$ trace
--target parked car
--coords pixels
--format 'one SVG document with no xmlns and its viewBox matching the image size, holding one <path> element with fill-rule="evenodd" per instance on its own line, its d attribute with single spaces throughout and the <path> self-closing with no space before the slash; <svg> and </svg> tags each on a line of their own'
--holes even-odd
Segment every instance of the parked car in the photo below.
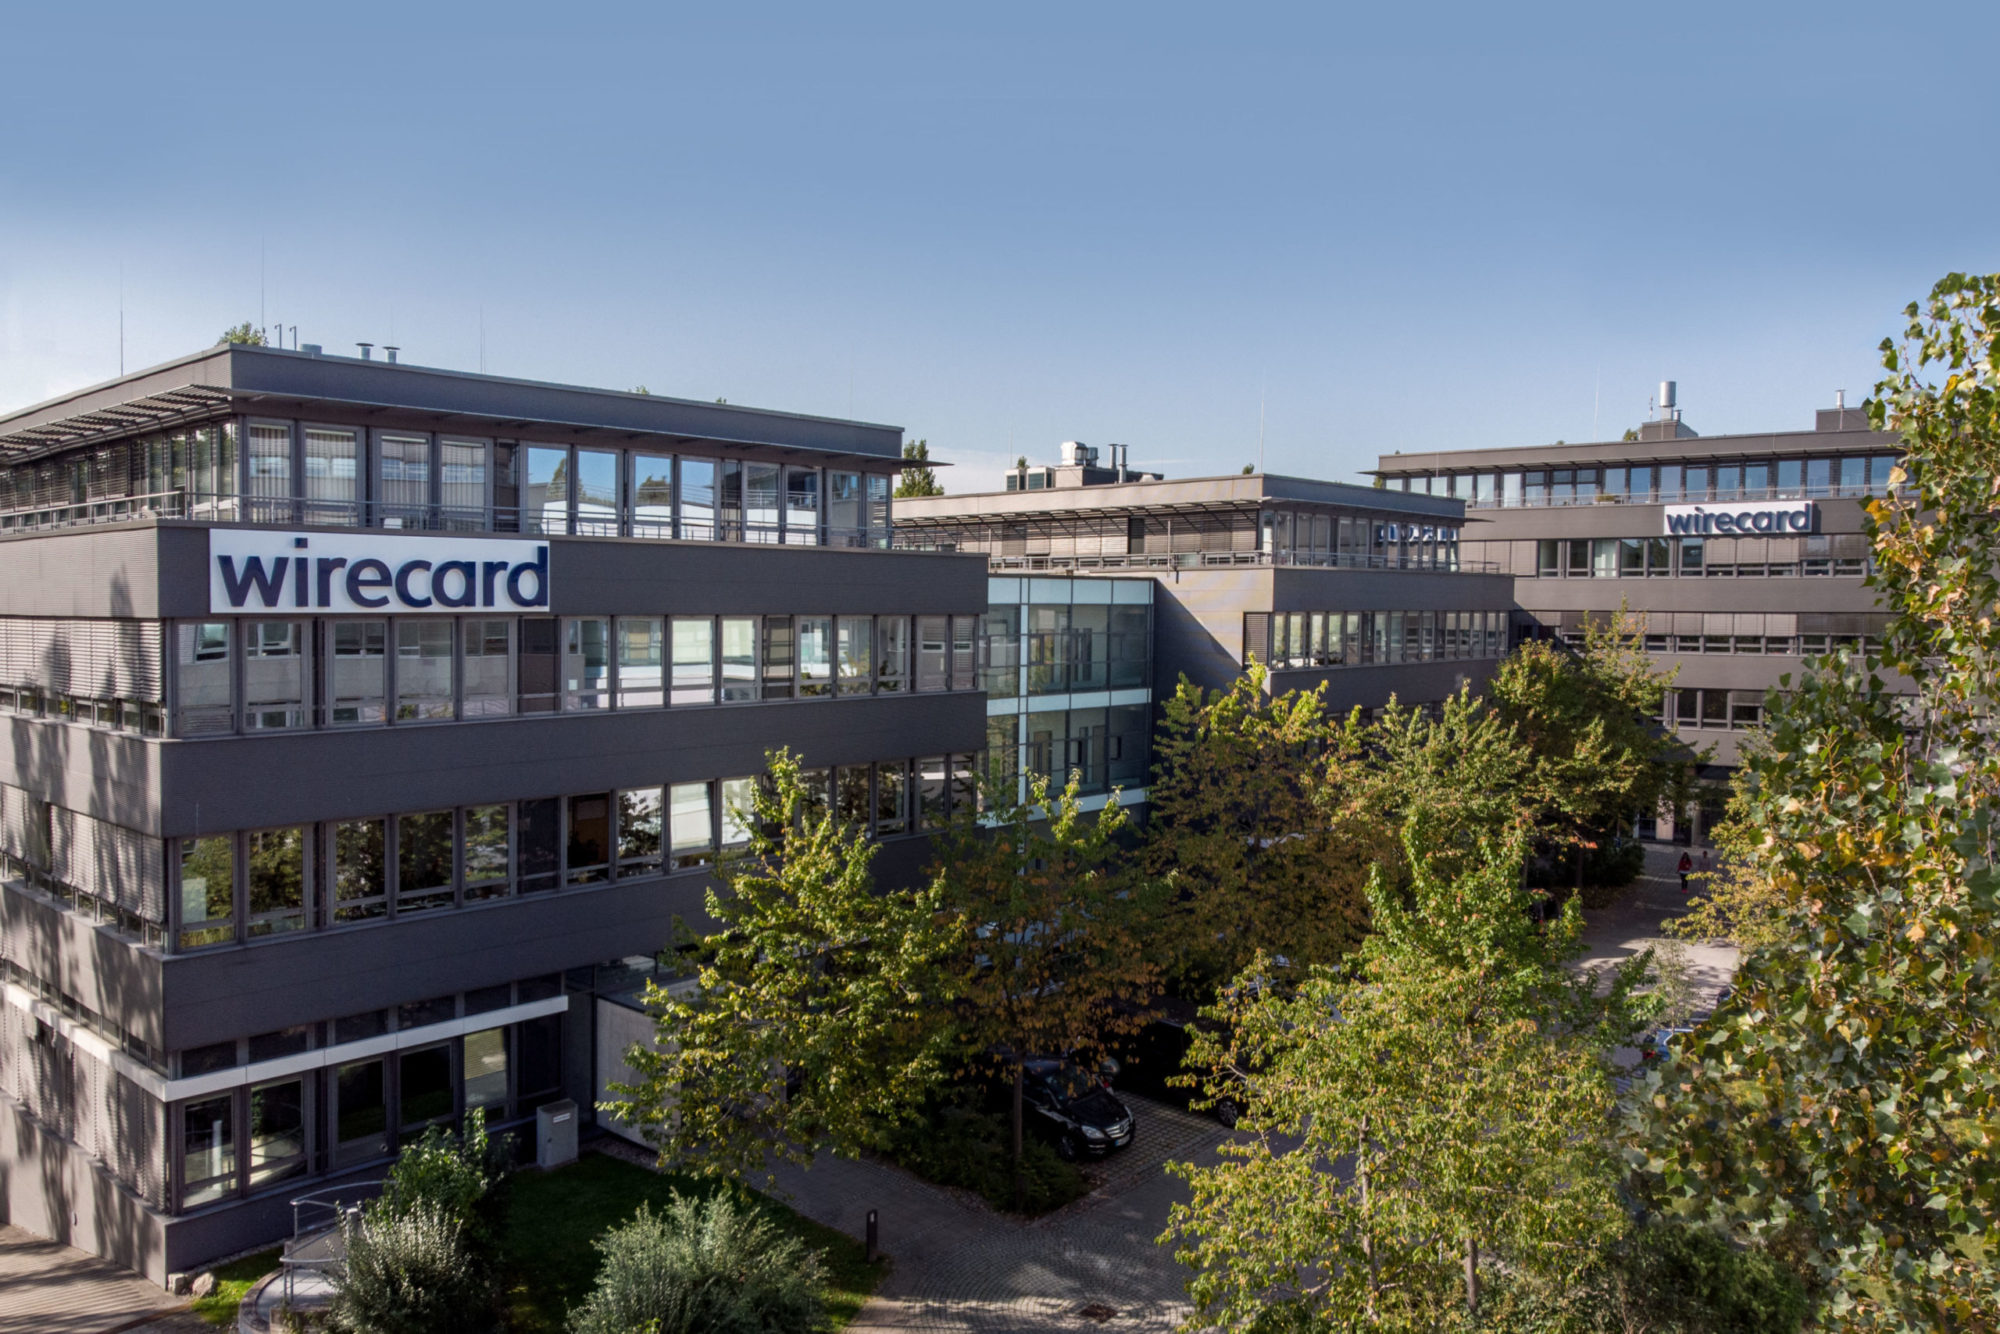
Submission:
<svg viewBox="0 0 2000 1334">
<path fill-rule="evenodd" d="M 1186 1060 L 1195 1030 L 1212 1026 L 1213 1021 L 1200 1018 L 1193 1003 L 1174 997 L 1161 997 L 1148 1008 L 1149 1020 L 1119 1043 L 1117 1086 L 1131 1092 L 1187 1108 L 1203 1091 L 1179 1082 L 1188 1072 Z M 1244 1107 L 1241 1097 L 1222 1096 L 1209 1108 L 1224 1127 L 1234 1128 Z"/>
<path fill-rule="evenodd" d="M 1666 1059 L 1675 1045 L 1694 1031 L 1690 1026 L 1674 1026 L 1656 1029 L 1648 1032 L 1640 1040 L 1639 1050 L 1642 1063 L 1657 1063 Z"/>
<path fill-rule="evenodd" d="M 1113 1093 L 1107 1082 L 1074 1061 L 1058 1057 L 1031 1057 L 1023 1062 L 1023 1090 L 1025 1125 L 1053 1143 L 1060 1157 L 1071 1161 L 1084 1156 L 1101 1156 L 1130 1144 L 1136 1132 L 1136 1121 L 1128 1106 Z"/>
</svg>

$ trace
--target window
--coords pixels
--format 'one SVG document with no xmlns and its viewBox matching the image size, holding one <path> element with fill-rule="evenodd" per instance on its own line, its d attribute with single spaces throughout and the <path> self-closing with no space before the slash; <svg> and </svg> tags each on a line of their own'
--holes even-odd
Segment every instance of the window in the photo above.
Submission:
<svg viewBox="0 0 2000 1334">
<path fill-rule="evenodd" d="M 1691 466 L 1684 469 L 1684 484 L 1686 499 L 1690 502 L 1701 502 L 1709 499 L 1711 470 L 1704 466 Z"/>
<path fill-rule="evenodd" d="M 230 836 L 220 835 L 180 840 L 180 888 L 181 926 L 179 941 L 181 949 L 191 949 L 233 941 L 235 933 L 233 920 L 235 843 Z"/>
<path fill-rule="evenodd" d="M 252 1064 L 302 1053 L 310 1048 L 310 1026 L 296 1025 L 290 1027 L 251 1036 L 246 1042 L 248 1061 Z"/>
<path fill-rule="evenodd" d="M 868 542 L 874 547 L 887 549 L 892 543 L 892 477 L 886 474 L 871 474 L 866 477 Z"/>
<path fill-rule="evenodd" d="M 886 763 L 876 766 L 875 830 L 878 835 L 901 834 L 909 830 L 909 775 L 903 763 Z"/>
<path fill-rule="evenodd" d="M 567 448 L 534 446 L 527 449 L 527 480 L 522 505 L 522 532 L 560 534 L 568 531 L 569 462 Z"/>
<path fill-rule="evenodd" d="M 303 1080 L 292 1079 L 252 1087 L 249 1096 L 249 1162 L 251 1191 L 307 1171 L 307 1146 Z"/>
<path fill-rule="evenodd" d="M 568 800 L 568 825 L 566 883 L 573 885 L 604 881 L 608 876 L 611 842 L 609 794 L 571 796 Z"/>
<path fill-rule="evenodd" d="M 616 625 L 618 651 L 617 674 L 619 707 L 657 707 L 664 704 L 665 634 L 663 617 L 618 617 Z"/>
<path fill-rule="evenodd" d="M 1573 539 L 1567 542 L 1568 551 L 1566 572 L 1569 577 L 1588 577 L 1591 573 L 1591 542 L 1583 539 Z"/>
<path fill-rule="evenodd" d="M 380 819 L 340 822 L 334 826 L 333 917 L 337 923 L 384 915 L 386 908 L 385 825 Z"/>
<path fill-rule="evenodd" d="M 564 709 L 572 711 L 608 708 L 610 704 L 610 663 L 609 620 L 601 617 L 565 619 L 565 645 L 562 671 L 564 682 Z"/>
<path fill-rule="evenodd" d="M 463 865 L 464 897 L 467 902 L 505 895 L 507 889 L 509 858 L 509 810 L 505 803 L 468 807 L 464 813 Z"/>
<path fill-rule="evenodd" d="M 579 535 L 618 536 L 618 456 L 617 452 L 579 448 L 575 454 L 576 476 L 576 511 L 573 531 Z"/>
<path fill-rule="evenodd" d="M 304 431 L 304 521 L 308 523 L 353 526 L 359 521 L 358 454 L 358 433 L 350 429 L 307 427 Z"/>
<path fill-rule="evenodd" d="M 1640 577 L 1645 574 L 1646 564 L 1646 545 L 1644 540 L 1635 538 L 1618 539 L 1618 564 L 1617 573 L 1622 577 Z"/>
<path fill-rule="evenodd" d="M 400 1094 L 399 1122 L 405 1134 L 422 1130 L 426 1125 L 450 1119 L 454 1112 L 454 1081 L 452 1075 L 451 1049 L 447 1044 L 400 1052 L 398 1059 Z"/>
<path fill-rule="evenodd" d="M 524 1116 L 559 1093 L 561 1077 L 561 1015 L 547 1015 L 515 1024 L 517 1067 L 515 1073 L 516 1094 L 520 1104 L 518 1109 Z"/>
<path fill-rule="evenodd" d="M 1590 542 L 1592 577 L 1613 578 L 1619 574 L 1619 543 L 1617 539 L 1595 539 Z"/>
<path fill-rule="evenodd" d="M 516 855 L 516 883 L 519 892 L 524 894 L 555 889 L 559 881 L 561 847 L 561 803 L 555 797 L 518 802 L 520 827 L 517 834 Z"/>
<path fill-rule="evenodd" d="M 877 618 L 876 689 L 883 693 L 896 693 L 908 690 L 910 665 L 910 621 L 908 617 L 884 616 Z"/>
<path fill-rule="evenodd" d="M 838 692 L 843 695 L 870 693 L 872 685 L 872 642 L 874 633 L 873 618 L 865 616 L 840 616 L 837 620 L 838 654 Z"/>
<path fill-rule="evenodd" d="M 333 1123 L 335 1136 L 334 1163 L 339 1167 L 380 1156 L 388 1151 L 388 1128 L 385 1061 L 376 1059 L 337 1066 L 334 1083 L 335 1106 Z"/>
<path fill-rule="evenodd" d="M 755 815 L 754 794 L 757 780 L 753 778 L 724 779 L 720 786 L 721 842 L 726 847 L 743 845 L 750 842 Z"/>
<path fill-rule="evenodd" d="M 235 1193 L 234 1095 L 224 1095 L 190 1101 L 182 1107 L 181 1207 L 194 1208 Z"/>
<path fill-rule="evenodd" d="M 409 913 L 447 907 L 453 903 L 453 812 L 449 810 L 397 816 L 397 912 Z"/>
<path fill-rule="evenodd" d="M 824 616 L 801 616 L 796 618 L 799 668 L 799 694 L 803 697 L 825 696 L 832 692 L 833 618 Z"/>
<path fill-rule="evenodd" d="M 497 1114 L 503 1112 L 507 1099 L 507 1054 L 506 1031 L 500 1027 L 467 1033 L 464 1039 L 463 1066 L 463 1100 L 466 1111 L 481 1107 Z"/>
<path fill-rule="evenodd" d="M 1869 488 L 1873 493 L 1886 495 L 1890 490 L 1890 476 L 1892 471 L 1900 465 L 1896 455 L 1877 455 L 1870 457 L 1868 469 Z"/>
<path fill-rule="evenodd" d="M 977 659 L 976 650 L 979 618 L 972 616 L 952 617 L 951 632 L 950 689 L 957 691 L 977 689 Z"/>
<path fill-rule="evenodd" d="M 397 721 L 440 721 L 454 718 L 453 685 L 453 623 L 448 620 L 417 619 L 397 621 L 396 714 Z"/>
<path fill-rule="evenodd" d="M 1730 693 L 1730 726 L 1738 730 L 1757 727 L 1761 720 L 1762 696 L 1755 693 L 1738 691 Z"/>
<path fill-rule="evenodd" d="M 917 666 L 915 684 L 919 692 L 945 691 L 949 685 L 949 619 L 942 616 L 921 616 L 916 619 L 916 636 Z M 1008 634 L 1012 634 L 1013 621 L 1018 615 L 1018 609 L 1009 608 L 1006 613 Z"/>
<path fill-rule="evenodd" d="M 1645 538 L 1646 556 L 1646 571 L 1649 577 L 1663 577 L 1672 575 L 1671 547 L 1670 539 L 1663 537 Z"/>
<path fill-rule="evenodd" d="M 1744 499 L 1757 500 L 1769 498 L 1771 491 L 1771 464 L 1764 462 L 1744 463 L 1742 484 Z"/>
<path fill-rule="evenodd" d="M 561 702 L 561 656 L 558 652 L 562 639 L 558 620 L 546 617 L 528 617 L 519 622 L 518 686 L 520 712 L 525 713 L 555 712 Z"/>
<path fill-rule="evenodd" d="M 948 824 L 949 808 L 949 756 L 921 757 L 915 761 L 917 806 L 918 827 L 926 830 L 939 829 Z"/>
<path fill-rule="evenodd" d="M 675 706 L 713 704 L 716 698 L 715 623 L 711 617 L 675 617 L 672 621 L 673 649 L 673 675 L 672 702 Z"/>
<path fill-rule="evenodd" d="M 305 897 L 307 828 L 301 826 L 252 832 L 247 839 L 246 882 L 248 893 L 249 934 L 253 937 L 302 929 L 306 924 L 306 901 Z"/>
<path fill-rule="evenodd" d="M 247 456 L 250 505 L 247 517 L 252 522 L 289 522 L 292 517 L 292 439 L 290 425 L 278 423 L 254 423 L 249 427 Z M 156 493 L 166 490 L 164 477 L 149 481 L 149 488 Z"/>
<path fill-rule="evenodd" d="M 1537 572 L 1540 577 L 1551 578 L 1561 576 L 1562 545 L 1559 540 L 1543 539 L 1537 541 Z"/>
<path fill-rule="evenodd" d="M 743 541 L 772 543 L 779 541 L 780 523 L 779 467 L 775 464 L 746 462 L 741 465 L 742 473 L 744 522 Z"/>
<path fill-rule="evenodd" d="M 375 439 L 380 477 L 380 512 L 383 526 L 388 528 L 427 527 L 431 502 L 431 444 L 428 436 L 379 432 Z"/>
<path fill-rule="evenodd" d="M 461 675 L 463 694 L 463 716 L 468 719 L 511 715 L 516 688 L 513 655 L 513 621 L 502 619 L 474 619 L 462 622 Z"/>
<path fill-rule="evenodd" d="M 1729 693 L 1724 690 L 1705 690 L 1700 692 L 1701 698 L 1700 720 L 1703 727 L 1726 727 L 1728 723 L 1728 709 Z"/>
<path fill-rule="evenodd" d="M 631 531 L 633 537 L 668 538 L 674 535 L 672 524 L 673 514 L 672 458 L 635 453 L 631 457 L 630 493 L 632 506 Z"/>
<path fill-rule="evenodd" d="M 1865 457 L 1856 456 L 1839 459 L 1839 491 L 1841 495 L 1856 496 L 1864 494 L 1868 489 L 1867 461 Z"/>
<path fill-rule="evenodd" d="M 476 531 L 488 527 L 488 444 L 483 441 L 445 439 L 440 442 L 440 527 L 457 531 Z"/>
<path fill-rule="evenodd" d="M 1805 461 L 1805 493 L 1807 497 L 1816 498 L 1831 494 L 1835 473 L 1835 461 L 1827 458 L 1813 458 Z"/>
<path fill-rule="evenodd" d="M 785 469 L 785 542 L 795 545 L 817 545 L 820 541 L 820 474 L 816 468 L 790 466 Z"/>
<path fill-rule="evenodd" d="M 672 862 L 675 869 L 707 865 L 713 858 L 713 841 L 710 788 L 708 783 L 675 784 L 669 790 L 670 804 L 669 818 Z"/>
<path fill-rule="evenodd" d="M 780 616 L 766 616 L 762 621 L 763 643 L 763 678 L 762 697 L 766 699 L 792 699 L 796 686 L 795 675 L 796 669 L 793 618 Z"/>
<path fill-rule="evenodd" d="M 176 734 L 184 737 L 229 732 L 233 726 L 232 667 L 230 649 L 231 623 L 225 622 L 178 625 L 176 639 Z"/>
<path fill-rule="evenodd" d="M 309 676 L 307 671 L 306 628 L 303 622 L 268 621 L 247 623 L 245 634 L 245 728 L 251 730 L 280 730 L 308 727 Z"/>
<path fill-rule="evenodd" d="M 842 766 L 835 771 L 835 816 L 843 825 L 865 832 L 869 829 L 872 814 L 870 792 L 870 767 L 865 765 L 853 766 Z"/>
<path fill-rule="evenodd" d="M 382 621 L 338 621 L 332 622 L 330 638 L 332 663 L 329 686 L 329 717 L 333 725 L 380 724 L 386 717 L 386 623 Z"/>
<path fill-rule="evenodd" d="M 664 802 L 662 788 L 623 790 L 617 794 L 618 814 L 619 873 L 622 877 L 657 874 L 662 866 Z"/>
<path fill-rule="evenodd" d="M 864 547 L 867 541 L 864 487 L 861 473 L 830 470 L 826 475 L 827 495 L 827 544 L 841 547 Z"/>
<path fill-rule="evenodd" d="M 709 459 L 683 457 L 678 460 L 681 487 L 678 535 L 685 540 L 715 540 L 718 536 L 716 524 L 716 470 L 714 461 Z"/>
<path fill-rule="evenodd" d="M 1798 459 L 1784 459 L 1776 461 L 1775 467 L 1776 497 L 1786 499 L 1797 498 L 1803 494 L 1803 461 Z"/>
<path fill-rule="evenodd" d="M 1662 464 L 1656 466 L 1656 482 L 1658 499 L 1663 502 L 1673 502 L 1682 499 L 1683 473 L 1681 465 L 1673 464 Z"/>
<path fill-rule="evenodd" d="M 1679 566 L 1682 576 L 1700 576 L 1704 570 L 1704 538 L 1681 538 L 1680 543 Z"/>
<path fill-rule="evenodd" d="M 720 623 L 721 700 L 726 703 L 755 701 L 759 696 L 759 686 L 757 655 L 758 623 L 755 617 L 722 617 Z"/>
</svg>

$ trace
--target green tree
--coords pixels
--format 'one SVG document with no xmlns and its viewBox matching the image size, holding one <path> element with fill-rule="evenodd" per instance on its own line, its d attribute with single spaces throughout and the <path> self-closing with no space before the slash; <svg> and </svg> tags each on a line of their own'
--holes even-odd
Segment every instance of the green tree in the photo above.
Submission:
<svg viewBox="0 0 2000 1334">
<path fill-rule="evenodd" d="M 237 344 L 255 346 L 267 346 L 266 334 L 260 329 L 255 328 L 247 321 L 225 329 L 217 341 L 223 344 Z"/>
<path fill-rule="evenodd" d="M 946 1073 L 951 1034 L 937 1007 L 952 994 L 949 968 L 959 934 L 935 884 L 905 892 L 877 892 L 869 870 L 877 845 L 810 799 L 797 761 L 783 749 L 771 758 L 768 781 L 756 790 L 748 848 L 721 865 L 722 888 L 709 890 L 706 908 L 719 929 L 709 937 L 694 996 L 679 999 L 650 984 L 644 999 L 655 1017 L 656 1041 L 632 1047 L 627 1058 L 640 1076 L 602 1107 L 644 1131 L 665 1163 L 737 1178 L 761 1169 L 769 1152 L 802 1163 L 822 1148 L 850 1151 L 881 1146 L 896 1126 L 909 1120 Z"/>
<path fill-rule="evenodd" d="M 1371 860 L 1393 851 L 1381 825 L 1345 799 L 1363 763 L 1364 730 L 1356 719 L 1334 720 L 1324 708 L 1324 688 L 1269 696 L 1267 669 L 1256 663 L 1228 689 L 1210 693 L 1184 679 L 1164 706 L 1156 735 L 1144 861 L 1171 903 L 1153 932 L 1157 955 L 1170 978 L 1192 990 L 1204 990 L 1237 973 L 1260 951 L 1285 955 L 1293 964 L 1332 963 L 1357 945 L 1368 923 L 1364 889 Z"/>
<path fill-rule="evenodd" d="M 1020 1208 L 1025 1058 L 1101 1051 L 1107 1037 L 1137 1022 L 1118 1001 L 1149 993 L 1158 974 L 1142 948 L 1141 930 L 1151 909 L 1151 895 L 1125 868 L 1120 836 L 1128 818 L 1115 799 L 1094 815 L 1081 810 L 1074 774 L 1062 792 L 1051 795 L 1046 777 L 1031 778 L 1027 801 L 1015 801 L 1005 787 L 985 788 L 985 813 L 956 816 L 939 841 L 936 881 L 959 920 L 958 976 L 954 988 L 961 1039 L 969 1059 L 996 1067 L 1012 1081 L 1011 1118 L 1016 1204 Z"/>
<path fill-rule="evenodd" d="M 1766 703 L 1767 744 L 1748 756 L 1737 777 L 1736 821 L 1758 834 L 1738 844 L 1770 891 L 1785 929 L 1746 956 L 1731 1001 L 1653 1081 L 1631 1127 L 1629 1154 L 1657 1202 L 1669 1210 L 1712 1219 L 1751 1239 L 1772 1239 L 1825 1288 L 1832 1328 L 1990 1330 L 2000 1318 L 2000 1068 L 2000 989 L 1994 982 L 2000 829 L 2000 748 L 1992 744 L 1993 682 L 2000 677 L 2000 531 L 1995 462 L 2000 443 L 2000 277 L 1952 275 L 1908 311 L 1904 340 L 1881 345 L 1886 374 L 1867 406 L 1873 424 L 1902 434 L 1901 488 L 1866 504 L 1877 565 L 1870 581 L 1891 617 L 1879 659 L 1819 659 Z M 1899 673 L 1913 693 L 1892 694 L 1888 673 Z"/>
<path fill-rule="evenodd" d="M 907 467 L 900 473 L 894 494 L 898 498 L 944 495 L 944 489 L 935 477 L 934 470 L 928 466 L 929 458 L 927 439 L 914 441 L 905 441 L 901 457 L 912 462 L 913 466 Z"/>
<path fill-rule="evenodd" d="M 752 1203 L 725 1189 L 700 1200 L 674 1193 L 658 1216 L 644 1203 L 632 1219 L 607 1231 L 595 1245 L 603 1260 L 593 1291 L 570 1315 L 569 1334 L 809 1334 L 824 1327 L 826 1270 L 822 1255 L 783 1233 Z"/>
</svg>

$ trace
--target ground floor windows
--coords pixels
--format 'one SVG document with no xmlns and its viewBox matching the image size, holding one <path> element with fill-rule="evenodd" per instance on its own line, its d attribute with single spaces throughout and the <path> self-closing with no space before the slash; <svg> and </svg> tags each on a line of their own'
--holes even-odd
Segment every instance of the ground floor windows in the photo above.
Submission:
<svg viewBox="0 0 2000 1334">
<path fill-rule="evenodd" d="M 183 1208 L 192 1208 L 221 1199 L 235 1192 L 236 1152 L 234 1093 L 189 1102 L 182 1107 L 181 1200 Z"/>
</svg>

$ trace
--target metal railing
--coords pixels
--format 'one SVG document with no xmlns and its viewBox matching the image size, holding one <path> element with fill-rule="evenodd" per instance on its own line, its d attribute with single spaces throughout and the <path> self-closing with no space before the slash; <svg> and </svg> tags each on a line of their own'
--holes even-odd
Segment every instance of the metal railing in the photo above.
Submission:
<svg viewBox="0 0 2000 1334">
<path fill-rule="evenodd" d="M 1426 558 L 1388 553 L 1345 553 L 1198 551 L 1192 552 L 1089 555 L 1014 555 L 986 552 L 992 572 L 1171 570 L 1246 567 L 1271 567 L 1489 573 L 1498 572 L 1498 562 L 1466 560 L 1455 557 Z M 895 546 L 904 550 L 961 550 L 957 546 L 914 530 L 898 531 Z"/>
<path fill-rule="evenodd" d="M 1476 498 L 1467 496 L 1445 497 L 1462 501 L 1468 509 L 1523 509 L 1586 507 L 1598 505 L 1717 504 L 1861 497 L 1885 495 L 1889 488 L 1881 485 L 1837 485 L 1824 487 L 1747 487 L 1699 492 L 1657 490 L 1639 494 L 1598 493 L 1568 496 L 1500 496 Z"/>
<path fill-rule="evenodd" d="M 295 1299 L 295 1279 L 300 1272 L 324 1273 L 340 1265 L 345 1254 L 339 1231 L 345 1220 L 358 1215 L 363 1204 L 380 1195 L 386 1183 L 380 1179 L 321 1188 L 288 1201 L 293 1213 L 293 1236 L 285 1242 L 280 1256 L 288 1304 Z"/>
</svg>

